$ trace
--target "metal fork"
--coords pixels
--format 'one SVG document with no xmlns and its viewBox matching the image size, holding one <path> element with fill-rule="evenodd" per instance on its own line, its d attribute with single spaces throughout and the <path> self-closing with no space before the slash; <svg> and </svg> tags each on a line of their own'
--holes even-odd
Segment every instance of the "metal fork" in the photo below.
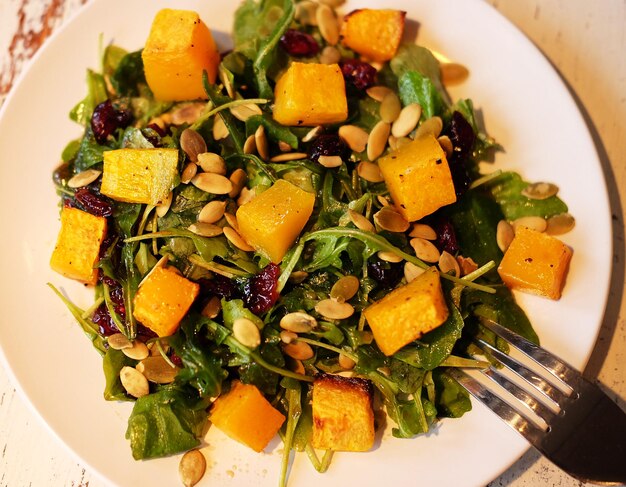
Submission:
<svg viewBox="0 0 626 487">
<path fill-rule="evenodd" d="M 541 373 L 532 370 L 516 359 L 502 352 L 485 341 L 478 339 L 474 342 L 485 352 L 500 362 L 504 367 L 491 367 L 481 372 L 493 382 L 487 387 L 461 369 L 451 368 L 447 372 L 475 398 L 484 404 L 526 439 L 533 446 L 560 468 L 572 476 L 582 481 L 605 485 L 617 485 L 626 483 L 626 413 L 594 384 L 582 377 L 580 373 L 544 349 L 490 320 L 483 320 L 483 325 L 541 367 Z M 505 368 L 512 372 L 527 385 L 524 389 L 503 374 Z M 501 388 L 497 394 L 491 390 L 494 383 L 510 393 L 508 401 L 498 396 L 508 396 Z"/>
</svg>

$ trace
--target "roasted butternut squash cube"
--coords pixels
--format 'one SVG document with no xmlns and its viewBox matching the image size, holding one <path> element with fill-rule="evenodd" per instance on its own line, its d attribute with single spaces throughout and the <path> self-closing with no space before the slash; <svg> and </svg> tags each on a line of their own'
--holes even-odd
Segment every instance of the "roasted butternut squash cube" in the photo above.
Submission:
<svg viewBox="0 0 626 487">
<path fill-rule="evenodd" d="M 104 152 L 104 159 L 101 192 L 115 200 L 124 202 L 156 205 L 165 200 L 169 193 L 173 189 L 177 175 L 178 155 L 178 150 L 169 148 L 160 148 L 156 149 L 125 149 L 113 150 Z"/>
<path fill-rule="evenodd" d="M 378 164 L 393 200 L 398 211 L 410 222 L 418 220 L 432 213 L 441 207 L 456 202 L 455 189 L 445 153 L 436 138 L 430 134 L 419 138 L 378 159 Z"/>
<path fill-rule="evenodd" d="M 393 58 L 400 44 L 404 29 L 406 12 L 397 10 L 383 9 L 360 9 L 347 14 L 344 19 L 341 30 L 342 41 L 344 45 L 373 61 L 384 62 Z"/>
<path fill-rule="evenodd" d="M 340 67 L 336 64 L 329 65 L 323 64 L 293 62 L 288 69 L 278 80 L 275 87 L 275 102 L 273 116 L 276 121 L 286 126 L 313 126 L 340 122 L 347 119 L 348 111 L 344 79 Z"/>
<path fill-rule="evenodd" d="M 313 425 L 312 444 L 315 448 L 328 450 L 361 452 L 370 450 L 373 446 L 375 437 L 374 418 L 372 403 L 373 388 L 370 382 L 364 379 L 356 378 L 346 378 L 341 376 L 322 374 L 316 378 L 313 385 L 312 402 Z"/>
<path fill-rule="evenodd" d="M 95 267 L 99 259 L 100 246 L 107 233 L 107 222 L 106 218 L 93 215 L 76 208 L 65 207 L 61 212 L 61 227 L 54 250 L 51 257 L 50 265 L 53 270 L 69 278 L 92 285 L 97 282 L 98 271 Z"/>
<path fill-rule="evenodd" d="M 229 392 L 219 397 L 213 404 L 209 419 L 214 425 L 231 438 L 251 448 L 257 452 L 261 452 L 269 443 L 276 434 L 285 420 L 285 416 L 271 405 L 258 389 L 254 385 L 244 384 L 238 381 L 234 381 Z"/>
<path fill-rule="evenodd" d="M 181 321 L 188 311 L 198 294 L 200 286 L 180 275 L 175 268 L 158 266 L 154 268 L 146 278 L 135 295 L 133 316 L 144 325 L 156 333 L 159 337 L 170 336 L 178 329 Z"/>
<path fill-rule="evenodd" d="M 288 249 L 293 245 L 312 214 L 315 202 L 315 195 L 307 192 L 281 178 L 270 188 L 239 208 L 236 214 L 240 233 L 243 237 L 255 250 L 275 263 L 280 263 Z"/>
<path fill-rule="evenodd" d="M 215 83 L 220 56 L 210 30 L 200 19 L 196 12 L 183 10 L 163 9 L 155 16 L 146 44 L 142 52 L 146 80 L 156 99 L 164 101 L 177 101 L 207 98 L 202 81 L 203 70 L 207 72 L 209 83 Z"/>
<path fill-rule="evenodd" d="M 562 290 L 572 255 L 572 250 L 560 240 L 552 236 L 524 227 L 518 227 L 513 240 L 506 251 L 497 271 L 504 282 L 509 288 L 546 297 L 555 300 L 560 299 Z"/>
<path fill-rule="evenodd" d="M 407 284 L 398 288 L 365 309 L 365 316 L 373 333 L 375 341 L 382 352 L 388 356 L 392 355 L 401 348 L 444 323 L 448 316 L 448 308 L 444 297 L 438 272 L 435 267 L 431 267 L 414 280 Z"/>
</svg>

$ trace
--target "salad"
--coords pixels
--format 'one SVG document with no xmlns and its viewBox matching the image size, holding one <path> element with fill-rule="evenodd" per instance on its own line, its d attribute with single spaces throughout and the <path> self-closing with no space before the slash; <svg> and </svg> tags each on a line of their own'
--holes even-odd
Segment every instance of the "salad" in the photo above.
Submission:
<svg viewBox="0 0 626 487">
<path fill-rule="evenodd" d="M 194 484 L 204 458 L 197 451 L 208 423 L 259 452 L 278 433 L 285 444 L 281 484 L 285 484 L 291 452 L 304 450 L 318 471 L 327 469 L 334 451 L 367 451 L 373 447 L 379 401 L 394 426 L 393 436 L 408 438 L 427 432 L 441 417 L 459 417 L 472 408 L 468 396 L 446 373 L 446 367 L 485 367 L 469 339 L 477 334 L 501 347 L 479 324 L 487 316 L 537 342 L 537 338 L 523 311 L 515 303 L 510 287 L 559 298 L 571 251 L 553 236 L 574 224 L 552 183 L 527 184 L 520 175 L 478 165 L 500 147 L 479 128 L 471 100 L 451 100 L 444 89 L 450 72 L 425 47 L 401 44 L 404 12 L 365 9 L 339 16 L 327 3 L 248 0 L 237 10 L 233 31 L 235 50 L 219 55 L 210 32 L 195 12 L 168 10 L 158 13 L 143 51 L 129 52 L 113 44 L 105 47 L 101 72 L 88 72 L 88 94 L 69 115 L 85 127 L 83 137 L 68 144 L 53 178 L 61 198 L 61 230 L 50 265 L 62 274 L 95 286 L 95 302 L 89 310 L 79 309 L 58 292 L 103 358 L 107 400 L 135 400 L 127 432 L 134 458 L 145 459 L 189 451 L 180 464 L 185 484 Z"/>
</svg>

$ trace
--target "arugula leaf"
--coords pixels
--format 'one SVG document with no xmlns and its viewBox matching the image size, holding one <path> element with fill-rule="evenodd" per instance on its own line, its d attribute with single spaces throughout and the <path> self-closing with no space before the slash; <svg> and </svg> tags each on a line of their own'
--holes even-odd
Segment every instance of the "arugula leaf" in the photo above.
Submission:
<svg viewBox="0 0 626 487">
<path fill-rule="evenodd" d="M 110 77 L 114 74 L 118 67 L 121 61 L 128 53 L 126 50 L 118 46 L 110 44 L 105 48 L 102 60 L 102 74 L 106 77 Z"/>
<path fill-rule="evenodd" d="M 92 114 L 95 107 L 99 104 L 107 100 L 108 96 L 105 81 L 102 75 L 91 70 L 87 70 L 87 96 L 81 101 L 71 110 L 69 115 L 70 119 L 82 125 L 87 126 L 90 124 Z"/>
<path fill-rule="evenodd" d="M 414 103 L 420 104 L 422 108 L 422 120 L 427 119 L 436 115 L 440 116 L 444 113 L 446 106 L 441 94 L 431 79 L 415 71 L 407 71 L 398 79 L 398 89 L 400 98 L 404 106 Z"/>
<path fill-rule="evenodd" d="M 111 82 L 119 96 L 132 96 L 136 97 L 140 95 L 140 85 L 147 85 L 144 73 L 142 55 L 142 51 L 140 50 L 125 55 L 120 61 L 111 78 Z"/>
<path fill-rule="evenodd" d="M 256 58 L 259 51 L 262 40 L 270 35 L 283 14 L 283 0 L 263 0 L 259 1 L 251 0 L 246 0 L 240 5 L 235 13 L 233 28 L 232 30 L 235 50 L 241 52 L 248 58 L 252 60 Z"/>
<path fill-rule="evenodd" d="M 289 128 L 275 122 L 272 116 L 266 112 L 261 115 L 254 115 L 246 120 L 246 137 L 254 134 L 260 125 L 263 125 L 269 138 L 275 142 L 281 141 L 290 145 L 293 150 L 298 149 L 298 139 Z"/>
<path fill-rule="evenodd" d="M 111 148 L 107 146 L 98 144 L 94 136 L 90 125 L 88 125 L 82 138 L 75 157 L 74 163 L 77 171 L 80 172 L 93 166 L 102 163 L 103 159 L 103 153 Z"/>
<path fill-rule="evenodd" d="M 261 330 L 263 329 L 264 325 L 263 321 L 244 306 L 243 300 L 238 299 L 228 300 L 222 299 L 222 310 L 224 325 L 228 328 L 232 330 L 235 320 L 242 318 L 246 318 L 250 320 Z"/>
<path fill-rule="evenodd" d="M 438 415 L 443 416 L 457 418 L 461 417 L 466 412 L 471 411 L 472 407 L 468 393 L 453 379 L 444 373 L 446 371 L 440 368 L 433 370 L 433 379 L 435 383 L 436 399 L 436 404 Z"/>
<path fill-rule="evenodd" d="M 134 366 L 136 362 L 128 357 L 121 351 L 108 348 L 103 359 L 103 369 L 105 377 L 105 383 L 104 398 L 108 401 L 130 401 L 131 399 L 126 392 L 120 380 L 120 371 L 125 366 Z"/>
<path fill-rule="evenodd" d="M 411 71 L 417 72 L 428 78 L 439 92 L 444 92 L 440 74 L 440 64 L 434 56 L 431 51 L 424 47 L 413 44 L 402 44 L 399 48 L 396 54 L 389 64 L 392 71 L 398 79 L 406 73 Z"/>
</svg>

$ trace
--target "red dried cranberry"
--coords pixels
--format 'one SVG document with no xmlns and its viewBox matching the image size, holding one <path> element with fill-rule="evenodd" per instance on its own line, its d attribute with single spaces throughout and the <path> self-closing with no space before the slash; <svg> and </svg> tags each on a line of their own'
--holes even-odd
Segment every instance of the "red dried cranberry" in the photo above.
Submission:
<svg viewBox="0 0 626 487">
<path fill-rule="evenodd" d="M 350 149 L 344 141 L 336 134 L 322 134 L 314 139 L 309 148 L 308 152 L 308 156 L 310 160 L 317 162 L 320 156 L 340 156 L 344 160 L 349 159 L 351 153 Z"/>
<path fill-rule="evenodd" d="M 400 263 L 392 263 L 379 260 L 374 261 L 369 261 L 367 266 L 368 276 L 374 280 L 380 288 L 392 289 L 399 283 L 403 276 L 403 265 Z"/>
<path fill-rule="evenodd" d="M 294 29 L 288 29 L 283 35 L 280 40 L 280 46 L 290 55 L 296 57 L 311 57 L 319 52 L 319 45 L 315 39 L 311 35 Z"/>
<path fill-rule="evenodd" d="M 102 196 L 97 195 L 87 188 L 80 188 L 75 191 L 74 196 L 76 202 L 83 210 L 96 216 L 107 217 L 111 216 L 113 213 L 113 205 L 107 201 L 104 200 Z"/>
<path fill-rule="evenodd" d="M 96 309 L 91 318 L 94 324 L 98 326 L 100 334 L 107 336 L 114 334 L 119 332 L 119 331 L 112 319 L 106 307 L 106 305 L 102 304 Z"/>
<path fill-rule="evenodd" d="M 170 359 L 174 365 L 175 365 L 178 367 L 183 367 L 183 363 L 181 358 L 174 352 L 171 352 Z"/>
<path fill-rule="evenodd" d="M 100 144 L 104 144 L 109 136 L 114 133 L 117 128 L 126 128 L 132 121 L 132 112 L 122 109 L 116 110 L 111 101 L 108 99 L 95 107 L 91 119 L 91 127 L 96 141 Z"/>
<path fill-rule="evenodd" d="M 374 85 L 376 81 L 376 76 L 377 72 L 375 68 L 369 64 L 356 59 L 347 59 L 340 62 L 340 66 L 348 89 L 356 90 L 356 93 L 361 94 L 368 88 Z"/>
<path fill-rule="evenodd" d="M 455 111 L 452 116 L 448 129 L 446 131 L 452 143 L 455 152 L 459 153 L 463 156 L 470 156 L 473 148 L 475 140 L 475 134 L 471 125 L 460 112 Z"/>
<path fill-rule="evenodd" d="M 238 295 L 238 291 L 234 282 L 226 277 L 217 274 L 211 279 L 203 279 L 199 281 L 203 293 L 213 296 L 228 300 L 235 299 Z"/>
<path fill-rule="evenodd" d="M 448 160 L 454 187 L 457 197 L 462 196 L 469 188 L 472 182 L 472 178 L 467 168 L 468 162 L 468 158 L 460 155 L 460 153 L 453 152 Z"/>
<path fill-rule="evenodd" d="M 280 275 L 280 267 L 274 263 L 270 263 L 258 274 L 249 279 L 244 286 L 244 302 L 246 307 L 256 315 L 260 315 L 268 311 L 275 303 L 279 299 L 278 286 L 278 279 Z"/>
<path fill-rule="evenodd" d="M 441 251 L 446 251 L 454 256 L 459 250 L 459 246 L 454 227 L 450 220 L 444 218 L 440 218 L 434 222 L 433 227 L 437 234 L 437 238 L 434 242 L 435 246 Z"/>
</svg>

